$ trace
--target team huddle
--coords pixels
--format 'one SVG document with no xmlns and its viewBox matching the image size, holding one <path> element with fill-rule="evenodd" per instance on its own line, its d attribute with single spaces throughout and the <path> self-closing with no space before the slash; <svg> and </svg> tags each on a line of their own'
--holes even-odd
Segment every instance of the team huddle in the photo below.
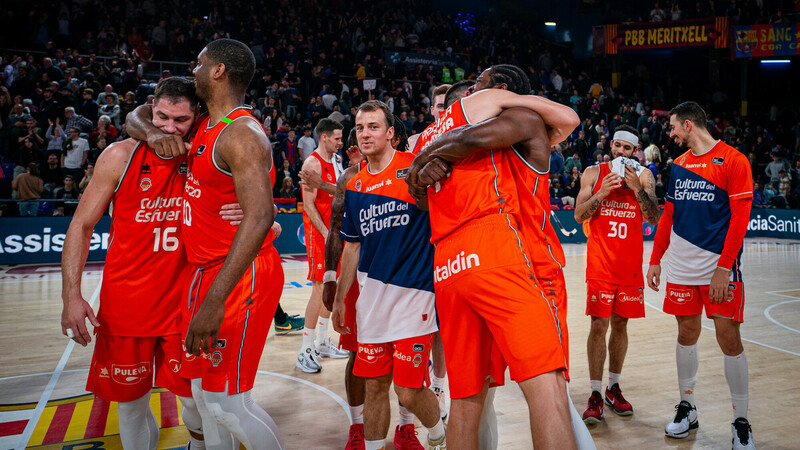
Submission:
<svg viewBox="0 0 800 450">
<path fill-rule="evenodd" d="M 698 364 L 697 345 L 702 310 L 714 321 L 734 409 L 733 448 L 755 448 L 747 416 L 747 364 L 739 333 L 745 302 L 739 261 L 753 192 L 748 159 L 708 134 L 704 111 L 693 101 L 670 110 L 670 135 L 685 153 L 675 159 L 666 204 L 660 218 L 652 173 L 630 159 L 640 142 L 635 128 L 617 126 L 611 145 L 612 161 L 585 169 L 574 215 L 587 231 L 587 313 L 591 318 L 588 352 L 592 394 L 582 417 L 570 400 L 565 257 L 550 220 L 549 175 L 550 147 L 566 139 L 580 123 L 572 108 L 533 95 L 524 72 L 512 65 L 495 65 L 475 80 L 437 88 L 430 109 L 437 121 L 404 143 L 388 105 L 374 99 L 361 104 L 354 118 L 357 148 L 346 171 L 341 166 L 342 125 L 326 118 L 316 127 L 320 145 L 303 166 L 304 221 L 312 292 L 296 366 L 308 374 L 321 371 L 320 357 L 349 358 L 345 378 L 352 421 L 346 449 L 384 449 L 390 422 L 389 388 L 393 388 L 401 407 L 393 445 L 399 449 L 424 448 L 415 434 L 413 416 L 426 428 L 428 449 L 497 449 L 494 388 L 505 383 L 507 370 L 523 392 L 530 414 L 531 437 L 535 448 L 595 448 L 586 424 L 602 421 L 604 402 L 618 415 L 634 414 L 619 385 L 627 345 L 627 320 L 644 316 L 644 284 L 659 290 L 662 258 L 668 248 L 665 312 L 675 315 L 679 329 L 676 356 L 681 400 L 665 434 L 684 439 L 699 423 L 693 394 Z M 125 449 L 156 449 L 159 429 L 149 405 L 151 386 L 163 386 L 179 396 L 192 449 L 285 448 L 276 423 L 250 396 L 258 366 L 285 281 L 280 258 L 272 243 L 278 230 L 272 196 L 275 173 L 269 141 L 261 125 L 242 104 L 256 65 L 251 51 L 239 41 L 221 39 L 208 44 L 199 56 L 194 82 L 175 77 L 160 81 L 152 104 L 141 107 L 129 118 L 130 139 L 116 143 L 103 152 L 69 229 L 63 252 L 62 332 L 84 346 L 92 340 L 84 320 L 95 326 L 96 343 L 86 388 L 104 400 L 119 402 L 120 438 Z M 96 316 L 79 291 L 93 228 L 110 204 L 112 208 L 111 237 Z M 659 224 L 647 274 L 643 276 L 642 220 Z M 607 348 L 610 380 L 602 396 L 602 374 Z M 338 347 L 328 338 L 328 320 L 342 336 Z M 450 392 L 443 390 L 446 370 Z"/>
</svg>

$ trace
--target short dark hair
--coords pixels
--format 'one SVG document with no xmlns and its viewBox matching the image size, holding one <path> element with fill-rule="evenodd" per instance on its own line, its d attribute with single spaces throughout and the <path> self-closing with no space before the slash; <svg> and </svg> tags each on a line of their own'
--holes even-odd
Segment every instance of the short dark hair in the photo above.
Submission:
<svg viewBox="0 0 800 450">
<path fill-rule="evenodd" d="M 161 98 L 165 98 L 172 103 L 177 103 L 182 100 L 188 100 L 193 110 L 198 105 L 199 99 L 196 94 L 195 83 L 184 78 L 176 77 L 171 77 L 161 80 L 158 84 L 154 92 L 154 102 L 158 102 Z"/>
<path fill-rule="evenodd" d="M 446 94 L 447 92 L 452 86 L 451 84 L 441 84 L 434 89 L 432 95 L 434 98 L 439 95 Z"/>
<path fill-rule="evenodd" d="M 215 63 L 220 63 L 225 65 L 225 73 L 233 86 L 246 90 L 255 73 L 255 58 L 251 50 L 243 43 L 239 41 L 231 39 L 219 39 L 209 43 L 205 48 L 207 57 Z"/>
<path fill-rule="evenodd" d="M 405 126 L 397 115 L 393 115 L 394 123 L 398 125 L 394 127 L 395 133 L 395 138 L 399 139 L 398 143 L 395 149 L 401 152 L 408 152 L 408 133 Z"/>
<path fill-rule="evenodd" d="M 315 129 L 318 136 L 323 135 L 329 136 L 336 130 L 343 130 L 343 125 L 339 122 L 333 119 L 325 118 L 320 120 Z"/>
<path fill-rule="evenodd" d="M 471 80 L 462 80 L 452 85 L 447 91 L 445 97 L 445 108 L 450 106 L 462 98 L 463 98 L 464 94 L 469 88 L 475 84 L 475 81 Z"/>
<path fill-rule="evenodd" d="M 681 122 L 685 120 L 689 120 L 697 126 L 706 127 L 707 121 L 707 115 L 697 102 L 691 101 L 686 101 L 672 108 L 669 113 L 670 116 L 675 115 L 677 119 Z"/>
<path fill-rule="evenodd" d="M 357 112 L 366 112 L 379 111 L 383 112 L 386 125 L 387 125 L 387 129 L 394 127 L 394 118 L 392 113 L 388 106 L 383 102 L 376 100 L 370 100 L 365 102 L 360 105 Z"/>
<path fill-rule="evenodd" d="M 529 95 L 531 92 L 530 82 L 526 74 L 517 66 L 506 64 L 499 64 L 491 67 L 491 72 L 490 77 L 491 83 L 490 87 L 500 83 L 504 83 L 508 86 L 508 90 L 520 95 Z"/>
</svg>

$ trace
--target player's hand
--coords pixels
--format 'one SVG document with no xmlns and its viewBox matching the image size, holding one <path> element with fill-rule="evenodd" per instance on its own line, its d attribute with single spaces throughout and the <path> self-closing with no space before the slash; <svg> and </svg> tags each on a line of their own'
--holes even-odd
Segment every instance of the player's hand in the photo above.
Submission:
<svg viewBox="0 0 800 450">
<path fill-rule="evenodd" d="M 158 155 L 169 158 L 170 157 L 175 157 L 184 154 L 191 149 L 191 144 L 184 142 L 182 137 L 178 135 L 159 132 L 150 132 L 147 141 L 148 145 L 154 149 Z"/>
<path fill-rule="evenodd" d="M 222 206 L 219 214 L 224 221 L 230 222 L 230 226 L 238 226 L 241 222 L 244 216 L 243 212 L 239 203 L 231 203 Z"/>
<path fill-rule="evenodd" d="M 353 146 L 349 147 L 346 151 L 351 166 L 360 164 L 365 158 L 358 147 L 359 146 Z"/>
<path fill-rule="evenodd" d="M 352 331 L 345 324 L 345 311 L 346 309 L 343 298 L 337 298 L 334 302 L 331 317 L 331 321 L 333 324 L 335 330 L 341 334 L 348 334 Z"/>
<path fill-rule="evenodd" d="M 418 176 L 418 184 L 429 186 L 443 179 L 451 173 L 452 169 L 448 163 L 439 158 L 434 158 L 421 169 Z"/>
<path fill-rule="evenodd" d="M 91 336 L 86 325 L 86 318 L 95 328 L 100 326 L 100 325 L 91 307 L 85 299 L 78 294 L 76 297 L 65 300 L 62 312 L 61 326 L 63 335 L 68 336 L 67 329 L 71 329 L 73 335 L 72 339 L 79 344 L 85 347 L 92 341 Z"/>
<path fill-rule="evenodd" d="M 650 288 L 657 292 L 659 291 L 658 286 L 660 285 L 661 265 L 650 265 L 647 272 L 646 277 L 647 283 Z"/>
<path fill-rule="evenodd" d="M 282 228 L 280 224 L 276 221 L 273 224 L 271 229 L 275 235 L 276 240 L 280 235 L 282 231 Z"/>
<path fill-rule="evenodd" d="M 323 304 L 327 310 L 333 312 L 333 310 L 337 285 L 336 281 L 328 281 L 323 283 L 323 287 L 322 300 Z"/>
<path fill-rule="evenodd" d="M 224 315 L 224 302 L 212 302 L 206 299 L 197 311 L 189 326 L 185 341 L 186 352 L 199 356 L 203 353 L 208 354 L 216 341 L 221 327 Z"/>
<path fill-rule="evenodd" d="M 728 290 L 728 285 L 730 278 L 730 271 L 723 268 L 717 267 L 712 277 L 709 288 L 709 298 L 712 303 L 719 304 L 725 300 Z"/>
<path fill-rule="evenodd" d="M 635 170 L 629 166 L 625 165 L 625 175 L 624 180 L 627 186 L 631 189 L 636 193 L 642 190 L 642 186 L 638 177 Z"/>
<path fill-rule="evenodd" d="M 319 189 L 322 184 L 321 176 L 321 172 L 310 169 L 302 169 L 299 174 L 302 183 L 308 187 L 312 189 Z"/>
<path fill-rule="evenodd" d="M 601 186 L 599 193 L 604 198 L 608 196 L 612 191 L 621 187 L 622 185 L 622 178 L 617 175 L 618 174 L 610 173 L 604 177 L 602 181 Z"/>
</svg>

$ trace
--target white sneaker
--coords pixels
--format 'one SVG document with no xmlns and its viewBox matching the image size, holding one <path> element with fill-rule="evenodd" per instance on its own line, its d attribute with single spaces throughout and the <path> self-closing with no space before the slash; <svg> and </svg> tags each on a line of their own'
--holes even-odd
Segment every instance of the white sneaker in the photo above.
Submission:
<svg viewBox="0 0 800 450">
<path fill-rule="evenodd" d="M 677 438 L 686 438 L 690 430 L 699 428 L 699 423 L 697 419 L 697 413 L 696 408 L 686 401 L 682 401 L 675 407 L 676 411 L 675 417 L 672 422 L 668 423 L 665 429 L 665 434 L 670 437 Z"/>
<path fill-rule="evenodd" d="M 428 448 L 431 450 L 445 450 L 447 449 L 446 440 L 446 435 L 442 436 L 439 440 L 433 441 L 429 438 L 428 439 Z"/>
<path fill-rule="evenodd" d="M 307 373 L 317 373 L 321 371 L 321 366 L 317 359 L 319 356 L 313 348 L 301 348 L 297 355 L 296 367 Z"/>
<path fill-rule="evenodd" d="M 320 356 L 335 359 L 341 359 L 349 357 L 349 352 L 345 350 L 339 349 L 337 346 L 333 345 L 330 337 L 327 337 L 323 342 L 319 343 L 315 343 L 315 345 L 317 352 Z"/>
<path fill-rule="evenodd" d="M 440 412 L 440 416 L 443 421 L 446 422 L 448 416 L 447 399 L 447 393 L 442 389 L 434 388 L 431 389 L 436 396 L 438 401 Z"/>
<path fill-rule="evenodd" d="M 746 418 L 737 418 L 732 424 L 732 446 L 733 450 L 755 450 L 755 447 L 751 427 Z"/>
</svg>

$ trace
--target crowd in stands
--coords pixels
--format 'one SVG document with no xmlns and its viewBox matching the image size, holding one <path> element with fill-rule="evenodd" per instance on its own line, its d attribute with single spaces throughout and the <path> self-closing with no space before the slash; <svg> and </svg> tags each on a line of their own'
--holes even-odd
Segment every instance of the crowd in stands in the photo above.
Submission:
<svg viewBox="0 0 800 450">
<path fill-rule="evenodd" d="M 608 158 L 607 150 L 615 126 L 628 123 L 642 133 L 642 147 L 636 155 L 656 175 L 658 196 L 663 199 L 668 185 L 669 167 L 678 150 L 667 136 L 665 112 L 681 94 L 676 87 L 631 83 L 629 88 L 612 88 L 610 79 L 588 61 L 574 61 L 569 50 L 537 37 L 537 31 L 522 20 L 456 16 L 432 10 L 425 0 L 410 0 L 396 4 L 359 1 L 317 2 L 309 0 L 299 5 L 261 0 L 244 5 L 215 1 L 155 2 L 151 0 L 64 2 L 54 5 L 38 0 L 10 5 L 0 21 L 0 122 L 1 198 L 18 202 L 0 202 L 4 215 L 71 214 L 92 175 L 94 161 L 110 143 L 126 138 L 125 117 L 150 97 L 159 78 L 190 75 L 197 54 L 211 40 L 226 36 L 249 43 L 257 61 L 257 72 L 246 99 L 271 138 L 278 177 L 274 190 L 275 198 L 300 198 L 298 172 L 303 160 L 317 146 L 313 130 L 319 120 L 328 116 L 344 123 L 347 137 L 357 106 L 371 98 L 386 102 L 410 134 L 418 133 L 434 120 L 429 111 L 433 90 L 437 84 L 475 77 L 484 69 L 496 63 L 516 64 L 526 70 L 536 93 L 572 106 L 584 121 L 568 140 L 553 148 L 551 163 L 553 208 L 573 206 L 584 168 Z M 798 207 L 800 128 L 778 121 L 776 115 L 762 114 L 768 121 L 738 117 L 732 107 L 722 108 L 715 102 L 709 105 L 711 133 L 751 157 L 758 198 L 767 207 Z M 737 1 L 738 21 L 769 22 L 783 11 L 790 16 L 800 3 L 796 0 L 792 9 L 778 2 Z M 403 58 L 386 62 L 386 49 L 444 57 L 450 61 L 468 61 L 463 67 L 414 64 Z M 730 14 L 728 7 L 699 1 L 705 15 Z M 659 16 L 657 3 L 651 20 L 675 20 L 673 4 Z M 688 6 L 678 1 L 681 19 L 696 16 Z M 376 79 L 375 88 L 364 90 L 364 80 Z"/>
</svg>

